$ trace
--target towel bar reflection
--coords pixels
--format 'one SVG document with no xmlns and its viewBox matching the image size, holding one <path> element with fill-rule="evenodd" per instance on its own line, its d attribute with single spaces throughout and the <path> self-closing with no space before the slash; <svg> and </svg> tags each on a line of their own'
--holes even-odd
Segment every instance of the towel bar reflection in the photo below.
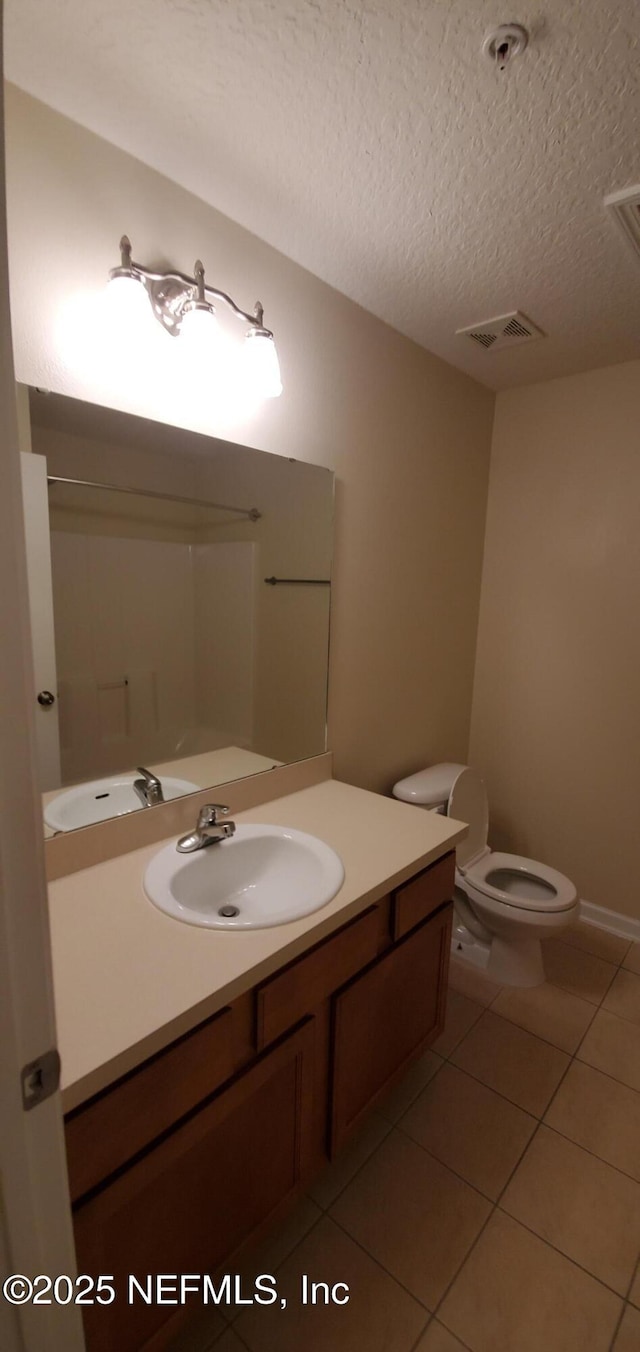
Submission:
<svg viewBox="0 0 640 1352">
<path fill-rule="evenodd" d="M 265 583 L 272 586 L 283 585 L 330 586 L 330 579 L 324 579 L 286 578 L 280 578 L 272 576 L 264 579 Z"/>
</svg>

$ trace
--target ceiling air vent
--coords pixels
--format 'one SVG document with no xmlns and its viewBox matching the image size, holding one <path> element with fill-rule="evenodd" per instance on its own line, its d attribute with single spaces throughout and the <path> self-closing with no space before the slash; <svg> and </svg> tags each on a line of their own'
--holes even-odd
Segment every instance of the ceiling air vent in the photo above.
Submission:
<svg viewBox="0 0 640 1352">
<path fill-rule="evenodd" d="M 456 335 L 464 335 L 487 350 L 497 350 L 515 346 L 544 336 L 543 332 L 521 312 L 515 312 L 457 330 Z"/>
<path fill-rule="evenodd" d="M 609 212 L 617 222 L 624 235 L 636 254 L 640 253 L 640 184 L 632 188 L 628 188 L 605 197 L 604 204 Z"/>
</svg>

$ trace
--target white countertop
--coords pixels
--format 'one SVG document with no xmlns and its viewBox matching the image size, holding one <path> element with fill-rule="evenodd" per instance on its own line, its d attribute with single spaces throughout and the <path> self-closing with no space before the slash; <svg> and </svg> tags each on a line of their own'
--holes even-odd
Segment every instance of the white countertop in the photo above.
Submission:
<svg viewBox="0 0 640 1352">
<path fill-rule="evenodd" d="M 345 868 L 345 882 L 335 898 L 319 911 L 286 925 L 240 932 L 208 930 L 176 921 L 155 908 L 144 893 L 142 880 L 148 860 L 166 843 L 162 841 L 56 880 L 49 887 L 55 1001 L 64 1111 L 71 1109 L 270 974 L 457 844 L 468 831 L 465 824 L 332 780 L 327 781 L 235 815 L 236 821 L 270 823 L 297 828 L 318 836 L 339 852 Z"/>
</svg>

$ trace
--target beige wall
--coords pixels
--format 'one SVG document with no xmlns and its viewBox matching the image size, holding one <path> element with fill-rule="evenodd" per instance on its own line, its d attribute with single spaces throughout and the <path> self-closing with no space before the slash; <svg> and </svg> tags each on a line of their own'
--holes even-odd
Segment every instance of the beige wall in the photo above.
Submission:
<svg viewBox="0 0 640 1352">
<path fill-rule="evenodd" d="M 387 789 L 398 776 L 434 759 L 466 757 L 493 402 L 493 394 L 406 339 L 178 186 L 18 91 L 9 88 L 7 110 L 9 250 L 17 379 L 327 466 L 338 473 L 329 732 L 338 776 L 367 787 Z M 223 414 L 212 398 L 205 426 L 188 400 L 177 400 L 157 381 L 112 385 L 106 365 L 83 373 L 65 364 L 58 343 L 60 311 L 73 293 L 99 291 L 109 268 L 118 262 L 117 245 L 123 230 L 132 237 L 135 258 L 150 264 L 165 262 L 186 271 L 200 255 L 211 279 L 249 308 L 259 295 L 278 340 L 285 391 L 255 414 Z"/>
<path fill-rule="evenodd" d="M 490 797 L 493 845 L 538 857 L 572 877 L 584 899 L 640 918 L 637 854 L 640 803 L 640 361 L 499 394 L 496 407 L 470 751 L 472 762 L 485 772 Z"/>
</svg>

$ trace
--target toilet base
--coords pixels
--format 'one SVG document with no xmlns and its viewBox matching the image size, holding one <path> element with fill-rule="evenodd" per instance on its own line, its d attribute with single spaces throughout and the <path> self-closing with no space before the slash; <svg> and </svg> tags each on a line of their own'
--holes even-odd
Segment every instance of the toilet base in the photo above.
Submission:
<svg viewBox="0 0 640 1352">
<path fill-rule="evenodd" d="M 525 939 L 505 940 L 496 935 L 486 943 L 477 938 L 458 920 L 454 926 L 451 945 L 452 954 L 457 958 L 485 971 L 488 977 L 498 984 L 524 988 L 533 987 L 543 984 L 546 979 L 543 962 L 541 943 L 536 939 Z"/>
<path fill-rule="evenodd" d="M 482 970 L 486 970 L 490 954 L 490 944 L 480 940 L 471 933 L 462 922 L 456 921 L 453 928 L 451 943 L 451 951 L 452 955 Z"/>
<path fill-rule="evenodd" d="M 534 939 L 505 940 L 496 935 L 492 941 L 488 964 L 486 970 L 488 975 L 499 984 L 525 988 L 539 986 L 546 981 L 540 940 Z"/>
</svg>

